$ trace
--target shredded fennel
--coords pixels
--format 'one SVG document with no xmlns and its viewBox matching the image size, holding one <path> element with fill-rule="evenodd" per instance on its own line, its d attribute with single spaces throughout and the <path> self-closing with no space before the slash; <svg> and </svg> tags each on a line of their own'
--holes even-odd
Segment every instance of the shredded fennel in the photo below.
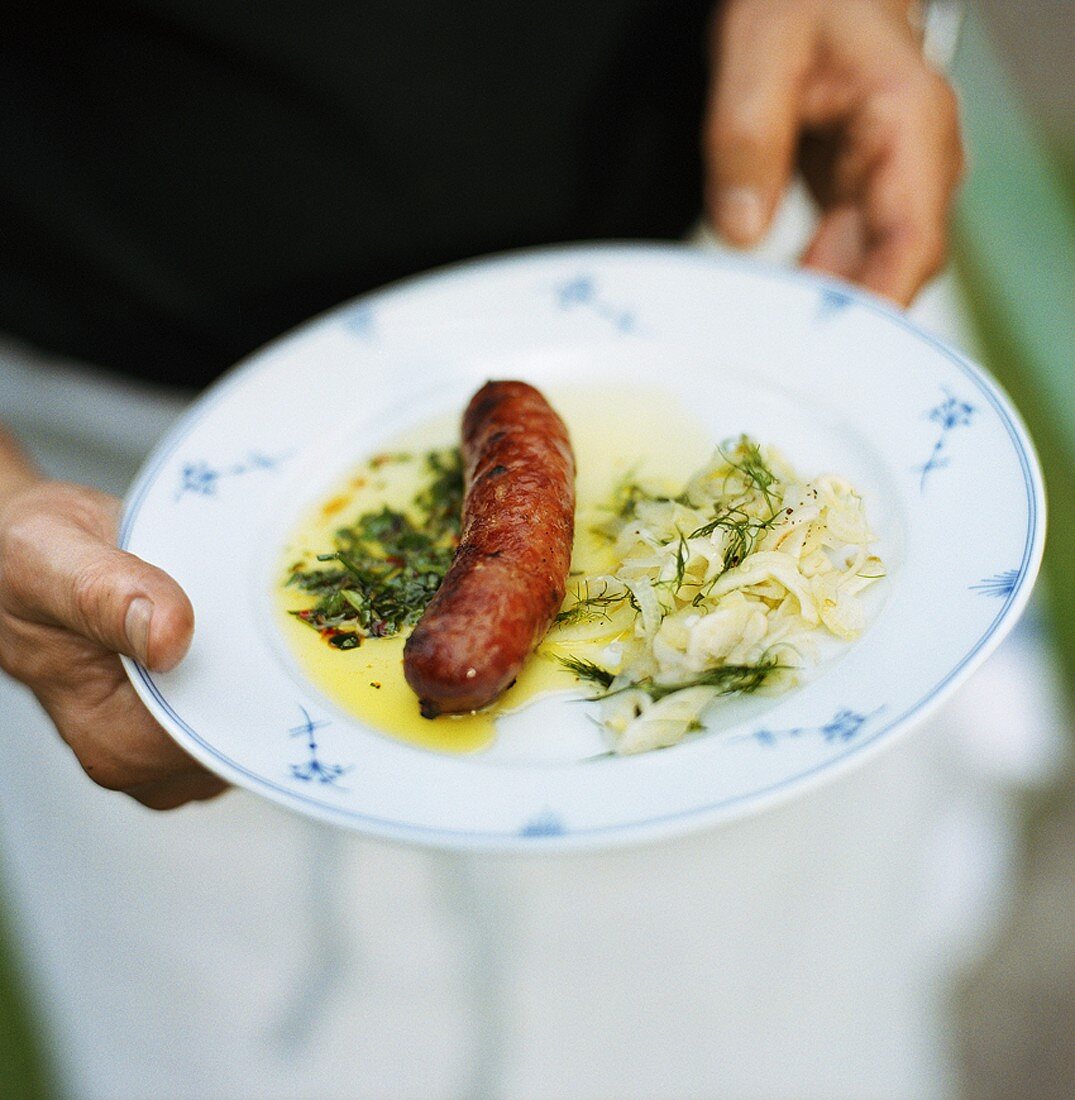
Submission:
<svg viewBox="0 0 1075 1100">
<path fill-rule="evenodd" d="M 717 449 L 710 462 L 691 476 L 683 492 L 673 498 L 651 492 L 635 482 L 624 485 L 607 507 L 578 519 L 608 541 L 612 566 L 606 573 L 577 578 L 546 641 L 546 648 L 581 679 L 600 687 L 600 718 L 618 753 L 632 753 L 673 744 L 701 724 L 703 714 L 717 696 L 755 691 L 776 692 L 794 685 L 817 656 L 817 641 L 824 636 L 853 640 L 866 624 L 860 593 L 884 575 L 883 563 L 869 548 L 874 541 L 860 496 L 846 480 L 830 474 L 804 481 L 776 450 L 744 436 Z"/>
</svg>

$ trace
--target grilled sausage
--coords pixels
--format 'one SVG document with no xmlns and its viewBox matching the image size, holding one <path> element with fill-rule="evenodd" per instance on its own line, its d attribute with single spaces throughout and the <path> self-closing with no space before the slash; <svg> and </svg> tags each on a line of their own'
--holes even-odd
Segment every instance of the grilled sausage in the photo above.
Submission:
<svg viewBox="0 0 1075 1100">
<path fill-rule="evenodd" d="M 462 439 L 465 491 L 460 543 L 452 564 L 404 648 L 404 671 L 426 717 L 472 711 L 491 703 L 514 682 L 523 664 L 550 627 L 562 604 L 571 557 L 574 523 L 574 458 L 564 424 L 537 389 L 519 381 L 488 382 L 473 396 L 463 417 Z"/>
</svg>

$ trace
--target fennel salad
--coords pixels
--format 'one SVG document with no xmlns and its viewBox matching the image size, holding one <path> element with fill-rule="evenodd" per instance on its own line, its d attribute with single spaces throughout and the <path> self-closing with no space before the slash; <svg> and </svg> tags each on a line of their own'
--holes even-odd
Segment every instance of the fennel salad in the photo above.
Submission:
<svg viewBox="0 0 1075 1100">
<path fill-rule="evenodd" d="M 672 745 L 700 726 L 703 714 L 721 695 L 783 691 L 797 684 L 817 659 L 821 639 L 854 640 L 867 624 L 861 594 L 885 575 L 861 497 L 846 479 L 829 474 L 810 479 L 802 478 L 776 449 L 743 436 L 718 448 L 708 463 L 693 473 L 678 496 L 662 495 L 628 479 L 606 506 L 577 518 L 607 544 L 609 569 L 576 578 L 545 644 L 564 666 L 596 689 L 601 722 L 616 753 L 634 753 Z"/>
</svg>

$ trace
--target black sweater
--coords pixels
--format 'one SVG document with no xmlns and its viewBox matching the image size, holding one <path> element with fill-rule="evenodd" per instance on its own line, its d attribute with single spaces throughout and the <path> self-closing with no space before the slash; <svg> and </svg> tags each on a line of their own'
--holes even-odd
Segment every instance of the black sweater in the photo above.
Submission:
<svg viewBox="0 0 1075 1100">
<path fill-rule="evenodd" d="M 0 42 L 0 329 L 49 349 L 145 378 L 202 385 L 238 357 L 318 310 L 398 277 L 474 255 L 558 240 L 680 236 L 700 212 L 699 128 L 704 98 L 706 0 L 456 0 L 258 0 L 16 1 L 6 12 Z"/>
</svg>

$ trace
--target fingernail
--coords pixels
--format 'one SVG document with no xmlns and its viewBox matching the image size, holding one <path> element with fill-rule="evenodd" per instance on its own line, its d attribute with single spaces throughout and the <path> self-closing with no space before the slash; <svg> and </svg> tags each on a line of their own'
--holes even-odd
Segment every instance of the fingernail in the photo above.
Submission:
<svg viewBox="0 0 1075 1100">
<path fill-rule="evenodd" d="M 148 653 L 150 626 L 154 607 L 151 601 L 144 597 L 136 597 L 131 601 L 125 619 L 125 631 L 132 654 L 139 661 L 144 664 L 148 664 Z"/>
<path fill-rule="evenodd" d="M 721 231 L 736 242 L 749 243 L 761 236 L 765 227 L 765 209 L 761 194 L 758 190 L 748 187 L 734 187 L 721 192 L 718 201 L 718 215 Z"/>
</svg>

